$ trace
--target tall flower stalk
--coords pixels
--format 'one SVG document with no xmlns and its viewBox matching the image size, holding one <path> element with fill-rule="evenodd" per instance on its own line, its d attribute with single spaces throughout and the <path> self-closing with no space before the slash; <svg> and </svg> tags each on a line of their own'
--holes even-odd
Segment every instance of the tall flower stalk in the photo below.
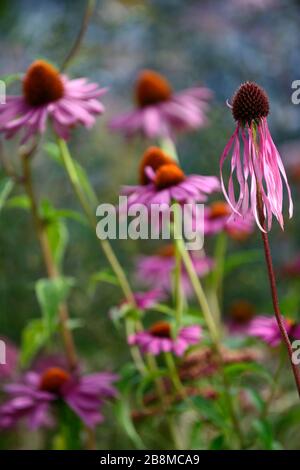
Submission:
<svg viewBox="0 0 300 470">
<path fill-rule="evenodd" d="M 26 193 L 29 199 L 34 226 L 35 230 L 40 246 L 44 262 L 49 279 L 54 279 L 60 276 L 57 266 L 54 260 L 44 223 L 39 214 L 38 204 L 33 185 L 31 169 L 31 159 L 35 151 L 35 147 L 32 147 L 32 149 L 21 154 L 23 171 L 23 177 L 22 179 Z M 76 370 L 78 362 L 72 333 L 68 326 L 69 316 L 67 305 L 63 302 L 59 307 L 58 314 L 59 312 L 60 325 L 66 356 L 70 370 Z"/>
<path fill-rule="evenodd" d="M 283 216 L 283 181 L 286 185 L 289 201 L 289 214 L 292 218 L 293 210 L 293 204 L 290 190 L 285 171 L 281 158 L 271 136 L 267 122 L 267 117 L 269 113 L 269 100 L 265 91 L 255 83 L 248 82 L 241 85 L 234 95 L 231 107 L 234 119 L 237 123 L 236 129 L 225 148 L 220 161 L 221 178 L 224 195 L 235 213 L 242 216 L 247 214 L 250 208 L 261 231 L 274 311 L 283 342 L 286 347 L 299 396 L 300 396 L 300 372 L 297 366 L 293 363 L 292 356 L 293 350 L 280 310 L 275 275 L 267 231 L 271 229 L 273 215 L 277 219 L 282 229 L 284 225 Z M 227 193 L 223 180 L 222 171 L 223 164 L 230 154 L 232 148 L 231 169 Z M 237 202 L 234 193 L 233 176 L 235 171 L 240 191 Z"/>
</svg>

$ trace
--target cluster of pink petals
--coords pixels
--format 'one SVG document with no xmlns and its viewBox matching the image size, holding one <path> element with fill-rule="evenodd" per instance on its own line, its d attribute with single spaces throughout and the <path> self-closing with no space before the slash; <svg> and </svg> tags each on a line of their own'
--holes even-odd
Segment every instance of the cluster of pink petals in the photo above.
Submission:
<svg viewBox="0 0 300 470">
<path fill-rule="evenodd" d="M 259 315 L 254 318 L 244 325 L 235 325 L 233 322 L 230 326 L 231 332 L 243 335 L 257 338 L 261 340 L 267 344 L 272 347 L 276 347 L 281 343 L 282 339 L 281 334 L 276 318 L 273 316 Z M 288 320 L 284 319 L 285 328 L 289 336 L 295 339 L 300 338 L 300 325 L 294 324 Z"/>
<path fill-rule="evenodd" d="M 19 131 L 24 130 L 22 141 L 23 144 L 31 137 L 37 134 L 43 134 L 46 129 L 47 118 L 51 119 L 55 131 L 62 139 L 68 139 L 70 134 L 70 129 L 76 125 L 81 124 L 90 129 L 95 123 L 95 116 L 104 113 L 104 107 L 98 99 L 107 91 L 104 88 L 100 89 L 96 83 L 89 83 L 86 78 L 82 78 L 71 80 L 65 75 L 60 76 L 63 85 L 64 91 L 62 98 L 50 103 L 35 106 L 28 104 L 24 96 L 13 96 L 7 97 L 7 102 L 0 105 L 0 132 L 3 132 L 8 139 L 13 136 Z"/>
<path fill-rule="evenodd" d="M 205 202 L 207 199 L 207 195 L 220 189 L 219 179 L 213 176 L 191 175 L 187 176 L 184 181 L 173 185 L 167 188 L 160 189 L 155 186 L 154 181 L 156 176 L 154 171 L 151 167 L 147 167 L 145 171 L 149 179 L 149 183 L 145 185 L 125 186 L 122 189 L 122 194 L 127 197 L 127 206 L 128 208 L 135 204 L 142 204 L 151 209 L 151 205 L 158 204 L 167 207 L 173 202 L 176 201 L 182 204 L 186 203 L 201 202 Z"/>
<path fill-rule="evenodd" d="M 54 421 L 51 414 L 51 404 L 58 399 L 62 399 L 80 418 L 88 427 L 92 428 L 104 420 L 103 416 L 101 412 L 101 406 L 106 398 L 116 397 L 116 390 L 112 384 L 117 380 L 117 376 L 111 373 L 96 373 L 80 377 L 74 376 L 69 379 L 62 387 L 59 394 L 42 390 L 40 388 L 42 373 L 41 371 L 29 371 L 23 376 L 19 382 L 5 384 L 2 390 L 10 396 L 9 400 L 0 406 L 0 428 L 10 428 L 15 426 L 20 420 L 25 419 L 29 429 L 36 429 L 43 426 L 52 426 Z"/>
<path fill-rule="evenodd" d="M 264 231 L 259 219 L 257 208 L 257 190 L 260 190 L 263 202 L 267 230 L 270 230 L 272 223 L 272 216 L 274 215 L 282 228 L 284 224 L 282 212 L 283 202 L 283 190 L 282 177 L 287 188 L 289 200 L 289 216 L 292 217 L 293 209 L 291 194 L 282 160 L 270 134 L 266 118 L 261 118 L 257 127 L 257 143 L 253 131 L 252 127 L 247 124 L 243 128 L 239 123 L 236 129 L 225 148 L 220 160 L 221 180 L 222 188 L 226 198 L 233 211 L 239 215 L 245 215 L 251 210 L 260 229 Z M 231 168 L 227 194 L 222 175 L 222 170 L 225 159 L 230 155 L 232 148 Z M 235 196 L 233 178 L 235 172 L 239 188 L 239 195 L 237 200 Z"/>
<path fill-rule="evenodd" d="M 183 131 L 194 130 L 202 127 L 207 124 L 207 119 L 206 114 L 208 110 L 208 101 L 212 98 L 212 93 L 208 88 L 202 87 L 194 87 L 172 95 L 169 100 L 134 109 L 134 110 L 118 117 L 114 118 L 110 123 L 110 128 L 121 132 L 129 137 L 137 134 L 141 134 L 148 138 L 171 137 L 178 131 Z"/>
<path fill-rule="evenodd" d="M 251 212 L 241 216 L 233 212 L 231 215 L 225 215 L 217 217 L 211 217 L 211 211 L 210 207 L 206 207 L 204 211 L 204 233 L 207 235 L 213 235 L 225 231 L 229 233 L 229 234 L 239 232 L 239 233 L 247 235 L 252 233 L 254 229 L 254 218 Z"/>
<path fill-rule="evenodd" d="M 151 255 L 149 256 L 143 256 L 138 259 L 136 269 L 136 279 L 151 288 L 163 290 L 168 293 L 172 292 L 173 286 L 173 275 L 175 267 L 175 260 L 174 256 L 169 256 Z M 201 256 L 196 254 L 192 254 L 192 261 L 196 272 L 199 277 L 202 277 L 206 275 L 213 269 L 214 265 L 213 259 L 206 256 Z M 193 290 L 188 274 L 183 267 L 181 275 L 181 283 L 184 294 L 188 297 L 192 296 Z"/>
<path fill-rule="evenodd" d="M 184 327 L 179 330 L 176 338 L 171 338 L 155 336 L 149 331 L 144 331 L 131 335 L 128 339 L 128 343 L 131 345 L 137 345 L 143 353 L 148 353 L 154 355 L 158 355 L 163 352 L 171 352 L 178 356 L 182 356 L 187 349 L 191 346 L 199 343 L 202 336 L 202 328 L 198 325 L 193 325 L 191 326 Z"/>
</svg>

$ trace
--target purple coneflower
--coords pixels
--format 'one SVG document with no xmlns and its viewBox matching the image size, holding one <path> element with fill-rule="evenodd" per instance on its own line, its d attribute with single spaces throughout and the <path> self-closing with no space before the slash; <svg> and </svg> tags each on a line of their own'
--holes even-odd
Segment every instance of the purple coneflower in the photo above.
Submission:
<svg viewBox="0 0 300 470">
<path fill-rule="evenodd" d="M 55 131 L 61 138 L 65 139 L 69 138 L 70 129 L 76 125 L 81 124 L 88 128 L 92 127 L 95 122 L 95 115 L 104 113 L 104 108 L 98 99 L 106 92 L 105 88 L 100 89 L 97 84 L 87 82 L 86 78 L 82 78 L 71 80 L 66 75 L 61 75 L 55 67 L 43 60 L 37 60 L 29 67 L 23 79 L 23 91 L 22 96 L 13 96 L 7 97 L 7 103 L 0 105 L 0 131 L 4 133 L 6 138 L 10 138 L 20 130 L 24 130 L 23 143 L 27 141 L 32 135 L 45 133 L 47 117 L 51 119 Z"/>
<path fill-rule="evenodd" d="M 140 184 L 136 186 L 127 186 L 123 188 L 122 194 L 128 196 L 127 205 L 129 207 L 134 204 L 143 204 L 150 208 L 152 204 L 161 204 L 167 207 L 174 201 L 181 203 L 203 202 L 207 200 L 207 195 L 220 189 L 219 181 L 215 176 L 209 176 L 191 175 L 187 176 L 175 161 L 159 148 L 155 147 L 150 147 L 145 153 L 141 161 L 139 170 L 140 176 Z"/>
<path fill-rule="evenodd" d="M 188 89 L 178 93 L 174 93 L 170 84 L 163 76 L 158 73 L 151 70 L 144 70 L 139 74 L 135 87 L 135 91 L 136 109 L 113 119 L 110 124 L 111 129 L 120 131 L 127 136 L 132 136 L 136 134 L 142 134 L 147 137 L 152 138 L 173 136 L 177 132 L 197 129 L 207 125 L 206 113 L 208 109 L 208 102 L 211 98 L 212 94 L 208 88 L 202 87 L 196 87 Z"/>
<path fill-rule="evenodd" d="M 140 281 L 152 288 L 160 288 L 167 292 L 172 292 L 173 285 L 172 278 L 175 267 L 175 246 L 170 244 L 163 247 L 154 255 L 140 257 L 137 262 L 136 278 Z M 199 277 L 203 277 L 213 269 L 214 261 L 210 258 L 206 256 L 202 256 L 195 252 L 191 252 L 192 261 L 196 272 Z M 184 293 L 188 297 L 192 295 L 193 291 L 188 274 L 183 266 L 181 276 L 182 288 Z"/>
<path fill-rule="evenodd" d="M 280 344 L 282 339 L 279 327 L 275 317 L 267 316 L 263 315 L 259 315 L 252 319 L 249 323 L 244 325 L 243 333 L 247 336 L 251 336 L 260 339 L 272 347 L 276 347 Z M 289 319 L 283 319 L 286 331 L 289 336 L 294 339 L 300 339 L 300 325 L 295 324 L 294 322 Z"/>
<path fill-rule="evenodd" d="M 243 83 L 233 97 L 232 106 L 233 116 L 237 123 L 236 129 L 225 148 L 220 160 L 221 180 L 222 188 L 226 198 L 233 211 L 241 215 L 246 215 L 250 208 L 260 229 L 264 231 L 261 218 L 258 212 L 257 201 L 258 196 L 261 198 L 267 230 L 270 230 L 272 222 L 272 214 L 276 217 L 281 227 L 283 228 L 283 217 L 282 213 L 283 197 L 283 190 L 282 177 L 286 185 L 289 199 L 289 214 L 292 218 L 293 206 L 290 190 L 281 158 L 268 129 L 267 117 L 269 113 L 269 100 L 264 90 L 255 83 L 251 82 Z M 222 170 L 225 159 L 230 155 L 232 148 L 231 167 L 228 189 L 228 194 L 225 188 L 222 175 Z M 235 199 L 233 177 L 235 172 L 240 191 L 238 199 Z"/>
<path fill-rule="evenodd" d="M 116 390 L 112 384 L 118 377 L 111 373 L 97 373 L 79 377 L 71 374 L 65 369 L 55 366 L 46 368 L 42 371 L 30 371 L 25 374 L 19 382 L 7 384 L 2 388 L 11 398 L 0 407 L 0 428 L 10 428 L 16 425 L 22 419 L 26 419 L 30 429 L 36 429 L 42 426 L 50 426 L 54 423 L 50 412 L 50 408 L 56 401 L 61 400 L 66 403 L 85 424 L 88 427 L 92 428 L 104 420 L 101 410 L 101 406 L 106 398 L 111 398 L 116 396 Z"/>
<path fill-rule="evenodd" d="M 182 356 L 187 349 L 191 346 L 199 343 L 202 336 L 202 328 L 198 325 L 194 325 L 181 328 L 175 338 L 172 338 L 170 324 L 164 321 L 155 322 L 148 330 L 131 335 L 128 339 L 129 345 L 137 345 L 143 353 L 148 353 L 154 355 L 158 355 L 163 352 L 172 352 L 178 356 Z"/>
<path fill-rule="evenodd" d="M 253 232 L 254 226 L 254 216 L 249 212 L 246 216 L 242 217 L 237 214 L 233 213 L 231 208 L 225 201 L 215 201 L 205 208 L 204 217 L 204 234 L 211 235 L 224 231 L 233 239 L 237 241 L 242 241 L 248 238 L 249 235 Z"/>
</svg>

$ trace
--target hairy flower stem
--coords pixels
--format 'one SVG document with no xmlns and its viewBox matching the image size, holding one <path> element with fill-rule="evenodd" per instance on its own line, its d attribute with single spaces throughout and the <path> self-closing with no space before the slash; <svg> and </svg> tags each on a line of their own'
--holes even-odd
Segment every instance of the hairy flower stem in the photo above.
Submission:
<svg viewBox="0 0 300 470">
<path fill-rule="evenodd" d="M 292 359 L 293 351 L 291 343 L 284 324 L 284 319 L 280 311 L 275 275 L 273 265 L 271 253 L 268 236 L 267 232 L 261 231 L 265 255 L 266 264 L 267 268 L 270 287 L 274 311 L 275 315 L 282 338 L 287 350 L 291 366 L 294 376 L 299 396 L 300 398 L 300 373 L 299 369 L 296 364 L 294 364 Z M 257 208 L 260 221 L 263 228 L 265 227 L 265 219 L 263 207 L 263 203 L 262 199 L 261 192 L 257 184 Z"/>
<path fill-rule="evenodd" d="M 33 152 L 22 153 L 23 181 L 25 190 L 30 201 L 31 209 L 35 231 L 40 244 L 42 254 L 49 279 L 56 279 L 60 274 L 55 263 L 50 246 L 44 223 L 39 214 L 38 205 L 33 185 L 30 161 Z M 72 333 L 68 327 L 69 316 L 67 306 L 64 302 L 59 307 L 59 311 L 60 327 L 66 356 L 70 370 L 76 370 L 78 362 Z"/>
</svg>

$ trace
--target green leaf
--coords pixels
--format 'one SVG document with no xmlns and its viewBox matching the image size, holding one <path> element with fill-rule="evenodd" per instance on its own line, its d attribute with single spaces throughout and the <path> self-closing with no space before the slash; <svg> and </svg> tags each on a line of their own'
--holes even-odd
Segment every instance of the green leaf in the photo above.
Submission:
<svg viewBox="0 0 300 470">
<path fill-rule="evenodd" d="M 69 237 L 67 227 L 63 221 L 57 220 L 47 225 L 46 229 L 51 249 L 55 262 L 57 266 L 61 266 L 64 254 L 68 243 Z"/>
<path fill-rule="evenodd" d="M 90 279 L 90 283 L 94 284 L 99 282 L 103 282 L 111 284 L 117 286 L 119 285 L 119 283 L 117 279 L 113 273 L 111 271 L 107 270 L 102 270 L 91 275 Z"/>
<path fill-rule="evenodd" d="M 17 208 L 26 210 L 30 209 L 31 203 L 30 205 L 30 201 L 27 195 L 20 195 L 9 198 L 9 199 L 6 204 L 6 207 L 11 208 Z"/>
<path fill-rule="evenodd" d="M 192 397 L 192 401 L 196 409 L 209 421 L 217 427 L 221 429 L 225 426 L 226 426 L 223 415 L 220 413 L 215 404 L 211 401 L 203 397 L 199 396 Z"/>
<path fill-rule="evenodd" d="M 225 275 L 227 275 L 233 271 L 241 266 L 253 263 L 261 262 L 262 258 L 261 251 L 256 249 L 252 250 L 250 250 L 241 252 L 237 252 L 231 255 L 228 255 L 225 259 L 224 269 Z"/>
<path fill-rule="evenodd" d="M 59 306 L 64 300 L 65 302 L 71 287 L 75 284 L 72 278 L 59 277 L 54 279 L 42 279 L 38 280 L 35 287 L 36 291 L 37 298 L 41 308 L 44 320 L 44 324 L 48 335 L 50 336 L 53 332 L 57 324 L 57 315 Z"/>
<path fill-rule="evenodd" d="M 43 319 L 35 319 L 30 321 L 25 327 L 22 332 L 20 361 L 22 366 L 26 366 L 31 360 L 39 350 L 46 342 L 48 338 L 46 333 L 45 326 Z"/>
<path fill-rule="evenodd" d="M 82 224 L 83 225 L 88 226 L 88 223 L 85 217 L 80 213 L 79 212 L 67 209 L 59 209 L 61 210 L 57 210 L 56 213 L 59 218 L 67 218 L 73 220 Z"/>
<path fill-rule="evenodd" d="M 2 210 L 6 202 L 8 197 L 12 190 L 14 186 L 14 183 L 11 178 L 4 176 L 0 181 L 0 211 Z"/>
<path fill-rule="evenodd" d="M 262 376 L 263 378 L 268 380 L 271 383 L 273 383 L 273 378 L 269 371 L 261 364 L 253 362 L 241 362 L 241 363 L 226 365 L 224 371 L 231 381 L 235 378 L 241 379 L 242 374 L 250 373 Z"/>
<path fill-rule="evenodd" d="M 129 438 L 133 443 L 137 449 L 144 449 L 146 448 L 135 428 L 133 422 L 131 418 L 131 411 L 128 398 L 123 395 L 121 399 L 116 402 L 114 406 L 115 410 L 115 414 L 120 423 L 121 427 L 122 427 Z"/>
<path fill-rule="evenodd" d="M 221 434 L 217 436 L 210 442 L 209 449 L 210 450 L 220 450 L 225 448 L 225 438 L 223 434 Z"/>
</svg>

